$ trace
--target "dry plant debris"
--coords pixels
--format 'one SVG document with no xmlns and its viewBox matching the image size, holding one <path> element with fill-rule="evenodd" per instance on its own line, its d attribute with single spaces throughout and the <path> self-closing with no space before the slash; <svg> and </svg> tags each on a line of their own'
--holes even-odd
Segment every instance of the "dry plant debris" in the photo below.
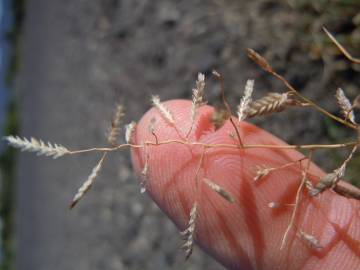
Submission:
<svg viewBox="0 0 360 270">
<path fill-rule="evenodd" d="M 308 151 L 308 155 L 304 158 L 287 163 L 275 168 L 268 167 L 264 164 L 258 164 L 254 177 L 254 181 L 259 181 L 269 174 L 276 170 L 281 170 L 291 166 L 299 166 L 299 183 L 293 204 L 282 204 L 275 202 L 269 202 L 268 207 L 273 208 L 288 207 L 292 209 L 291 218 L 282 238 L 280 249 L 285 248 L 290 230 L 296 229 L 298 235 L 306 244 L 315 249 L 322 249 L 315 235 L 309 234 L 294 225 L 297 216 L 300 203 L 304 196 L 315 197 L 328 190 L 332 190 L 341 195 L 355 199 L 360 199 L 360 190 L 349 190 L 339 184 L 339 180 L 345 176 L 346 167 L 354 155 L 360 143 L 360 126 L 357 124 L 353 110 L 360 107 L 360 96 L 356 97 L 352 102 L 347 98 L 345 93 L 340 87 L 336 92 L 336 101 L 343 117 L 341 118 L 327 111 L 299 93 L 287 80 L 273 69 L 266 59 L 253 50 L 248 48 L 248 56 L 262 68 L 281 81 L 288 90 L 284 93 L 270 93 L 257 100 L 252 101 L 252 94 L 254 90 L 254 80 L 247 80 L 244 93 L 239 105 L 236 117 L 232 113 L 225 95 L 223 79 L 219 72 L 213 70 L 213 75 L 218 79 L 221 85 L 222 100 L 226 109 L 225 115 L 230 121 L 234 129 L 234 139 L 239 142 L 235 144 L 207 144 L 196 141 L 191 141 L 188 136 L 193 128 L 199 108 L 205 104 L 204 94 L 205 86 L 205 76 L 199 72 L 192 95 L 192 103 L 189 122 L 191 123 L 190 130 L 184 133 L 177 129 L 173 114 L 160 100 L 159 96 L 153 96 L 151 100 L 154 107 L 158 110 L 165 121 L 169 123 L 170 127 L 175 129 L 181 139 L 171 139 L 161 142 L 156 135 L 156 119 L 152 120 L 149 129 L 155 140 L 134 144 L 133 135 L 137 123 L 132 122 L 125 127 L 125 143 L 117 144 L 118 137 L 121 129 L 121 123 L 124 113 L 122 105 L 117 105 L 111 127 L 107 140 L 111 147 L 93 148 L 72 151 L 61 145 L 48 143 L 33 138 L 29 140 L 18 136 L 8 136 L 4 138 L 10 145 L 23 151 L 35 152 L 39 155 L 49 156 L 56 158 L 66 155 L 71 155 L 89 152 L 99 152 L 103 155 L 88 177 L 78 190 L 69 206 L 73 208 L 92 186 L 101 169 L 106 156 L 110 153 L 124 148 L 143 149 L 146 153 L 145 163 L 142 171 L 141 192 L 146 191 L 146 179 L 150 170 L 149 163 L 150 155 L 146 149 L 150 146 L 157 146 L 165 144 L 180 144 L 199 147 L 203 148 L 194 177 L 194 182 L 196 193 L 189 215 L 187 226 L 182 233 L 185 238 L 184 247 L 187 259 L 192 254 L 194 243 L 196 239 L 196 228 L 197 218 L 200 210 L 198 197 L 200 191 L 199 186 L 204 183 L 211 191 L 216 193 L 229 203 L 236 203 L 234 196 L 223 187 L 211 180 L 200 175 L 207 149 L 213 148 L 234 149 L 264 148 L 275 149 L 302 149 Z M 319 112 L 353 130 L 357 133 L 357 140 L 343 143 L 322 145 L 323 144 L 299 145 L 268 145 L 244 144 L 240 134 L 238 124 L 232 119 L 237 118 L 241 121 L 257 116 L 262 116 L 273 113 L 278 113 L 284 111 L 290 107 L 305 107 L 311 107 Z M 320 149 L 337 149 L 339 148 L 351 148 L 350 153 L 340 166 L 314 184 L 308 180 L 308 172 L 312 157 Z M 359 64 L 359 60 L 351 56 L 325 28 L 326 33 L 346 57 L 354 63 Z M 306 165 L 302 166 L 303 160 L 307 160 Z M 308 191 L 303 193 L 305 186 Z"/>
</svg>

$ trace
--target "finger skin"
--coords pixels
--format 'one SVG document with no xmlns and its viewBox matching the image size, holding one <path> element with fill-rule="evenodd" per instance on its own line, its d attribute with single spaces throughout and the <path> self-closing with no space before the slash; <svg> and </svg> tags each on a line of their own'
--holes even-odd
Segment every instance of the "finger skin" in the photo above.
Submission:
<svg viewBox="0 0 360 270">
<path fill-rule="evenodd" d="M 282 150 L 258 148 L 254 149 L 207 148 L 198 174 L 200 181 L 199 188 L 195 188 L 195 176 L 199 166 L 199 162 L 204 149 L 200 146 L 177 144 L 172 143 L 133 149 L 132 156 L 135 171 L 139 173 L 143 170 L 147 158 L 149 167 L 146 177 L 147 190 L 151 197 L 181 231 L 185 229 L 193 202 L 197 200 L 199 209 L 196 224 L 196 242 L 204 250 L 229 269 L 360 269 L 360 222 L 358 201 L 345 198 L 328 190 L 314 198 L 310 198 L 304 190 L 301 194 L 301 201 L 294 227 L 290 231 L 285 247 L 280 251 L 281 240 L 289 222 L 293 208 L 285 205 L 294 203 L 296 192 L 301 181 L 300 164 L 275 171 L 255 183 L 254 178 L 255 174 L 254 169 L 256 165 L 265 165 L 269 167 L 278 167 L 289 162 L 303 158 L 302 154 L 294 150 Z M 133 138 L 135 144 L 141 144 L 147 141 L 160 141 L 179 139 L 187 133 L 191 126 L 190 115 L 191 102 L 184 100 L 174 100 L 163 103 L 174 115 L 176 129 L 154 108 L 147 112 L 140 121 Z M 195 125 L 188 140 L 211 144 L 236 144 L 236 139 L 228 134 L 234 134 L 234 129 L 228 120 L 219 130 L 215 131 L 210 119 L 214 109 L 209 106 L 202 106 L 198 111 Z M 280 139 L 253 125 L 243 122 L 237 123 L 244 144 L 263 144 L 286 145 Z M 210 179 L 232 194 L 236 201 L 232 204 L 225 200 L 201 181 L 205 177 Z M 322 248 L 314 248 L 299 236 L 299 229 L 316 237 Z M 310 180 L 315 183 L 325 173 L 312 163 L 309 170 Z M 281 206 L 273 210 L 267 206 L 269 202 L 278 202 Z M 155 118 L 154 131 L 157 138 L 150 132 L 149 127 Z M 304 169 L 307 161 L 302 161 Z"/>
</svg>

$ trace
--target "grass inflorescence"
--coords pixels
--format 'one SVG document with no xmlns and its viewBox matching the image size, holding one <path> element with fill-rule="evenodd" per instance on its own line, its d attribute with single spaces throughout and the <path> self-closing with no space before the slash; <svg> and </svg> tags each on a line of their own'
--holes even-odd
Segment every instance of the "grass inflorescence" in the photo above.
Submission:
<svg viewBox="0 0 360 270">
<path fill-rule="evenodd" d="M 236 201 L 232 194 L 213 179 L 203 177 L 200 173 L 208 149 L 214 148 L 243 150 L 253 148 L 281 149 L 285 151 L 291 149 L 302 149 L 307 151 L 307 155 L 303 158 L 275 167 L 269 167 L 264 164 L 258 164 L 255 169 L 253 181 L 266 181 L 266 176 L 278 170 L 282 170 L 292 166 L 300 166 L 298 187 L 292 204 L 285 205 L 292 209 L 288 225 L 283 235 L 279 249 L 285 248 L 290 230 L 297 230 L 298 237 L 315 249 L 321 249 L 316 236 L 304 231 L 295 225 L 304 191 L 307 190 L 306 196 L 315 198 L 325 191 L 331 190 L 343 196 L 359 199 L 360 191 L 348 190 L 342 184 L 340 180 L 345 177 L 347 165 L 355 155 L 360 143 L 360 126 L 357 122 L 353 111 L 360 106 L 360 96 L 351 101 L 347 97 L 345 91 L 339 88 L 336 92 L 335 97 L 341 117 L 334 115 L 300 93 L 281 75 L 276 72 L 267 60 L 250 48 L 247 52 L 249 57 L 264 70 L 272 75 L 283 83 L 287 90 L 282 93 L 270 93 L 257 100 L 252 101 L 252 95 L 254 91 L 254 80 L 248 80 L 245 86 L 244 93 L 238 105 L 236 114 L 233 114 L 225 96 L 223 79 L 219 72 L 213 70 L 213 74 L 220 82 L 223 102 L 227 112 L 224 117 L 230 121 L 234 129 L 233 136 L 236 144 L 207 144 L 188 138 L 197 118 L 197 110 L 206 104 L 204 96 L 205 84 L 205 76 L 199 72 L 192 95 L 192 103 L 189 121 L 189 130 L 184 132 L 177 128 L 173 113 L 157 96 L 152 96 L 152 104 L 171 128 L 175 129 L 180 139 L 159 140 L 156 129 L 156 118 L 151 121 L 148 128 L 154 139 L 136 144 L 133 140 L 133 134 L 136 128 L 135 122 L 126 125 L 123 131 L 126 143 L 118 144 L 118 138 L 122 130 L 121 124 L 124 113 L 123 105 L 117 105 L 111 127 L 108 133 L 107 141 L 110 146 L 101 148 L 92 148 L 81 150 L 71 150 L 61 145 L 44 142 L 35 138 L 28 139 L 10 135 L 4 138 L 13 147 L 43 155 L 56 157 L 92 152 L 101 152 L 102 156 L 82 185 L 81 185 L 70 204 L 72 209 L 90 189 L 99 173 L 108 154 L 125 148 L 145 150 L 145 161 L 142 170 L 142 190 L 146 190 L 146 182 L 148 175 L 150 154 L 147 150 L 150 146 L 154 147 L 162 145 L 178 144 L 201 147 L 202 150 L 194 177 L 194 184 L 197 195 L 200 191 L 200 185 L 205 184 L 207 188 L 221 197 L 228 203 L 232 203 Z M 291 107 L 309 107 L 352 130 L 357 134 L 357 139 L 353 141 L 333 144 L 288 145 L 246 144 L 240 134 L 238 123 L 253 117 L 273 114 L 285 111 Z M 316 181 L 310 181 L 308 175 L 313 156 L 321 149 L 341 149 L 339 148 L 349 149 L 349 154 L 335 169 Z M 187 227 L 182 233 L 185 239 L 184 247 L 187 259 L 191 255 L 196 237 L 196 227 L 200 206 L 199 196 L 195 196 L 188 217 Z M 345 50 L 327 30 L 326 32 L 329 36 L 349 60 L 357 63 L 357 59 L 348 55 Z M 268 207 L 273 208 L 279 207 L 277 202 L 269 202 Z"/>
</svg>

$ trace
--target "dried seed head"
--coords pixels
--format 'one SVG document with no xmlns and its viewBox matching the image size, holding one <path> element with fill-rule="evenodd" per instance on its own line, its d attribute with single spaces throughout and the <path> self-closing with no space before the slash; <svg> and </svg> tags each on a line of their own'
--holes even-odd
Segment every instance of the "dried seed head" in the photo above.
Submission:
<svg viewBox="0 0 360 270">
<path fill-rule="evenodd" d="M 238 107 L 238 117 L 239 121 L 242 121 L 246 119 L 248 115 L 249 105 L 251 102 L 251 97 L 254 87 L 254 80 L 247 80 L 246 84 L 243 98 L 242 98 Z"/>
<path fill-rule="evenodd" d="M 192 207 L 191 211 L 190 212 L 188 224 L 185 230 L 180 233 L 184 236 L 185 242 L 182 247 L 185 251 L 186 255 L 185 259 L 187 260 L 191 255 L 193 251 L 194 239 L 195 235 L 196 221 L 198 209 L 198 204 L 199 203 L 195 202 Z"/>
<path fill-rule="evenodd" d="M 261 98 L 250 103 L 247 116 L 248 118 L 261 115 L 265 115 L 273 113 L 280 112 L 286 109 L 287 107 L 296 105 L 296 102 L 291 98 L 290 98 L 288 93 L 269 93 L 269 94 Z"/>
<path fill-rule="evenodd" d="M 344 92 L 341 88 L 338 88 L 335 96 L 337 100 L 338 106 L 340 107 L 341 111 L 341 112 L 346 120 L 348 120 L 353 123 L 356 124 L 355 120 L 355 116 L 353 110 L 352 105 L 349 100 L 346 96 Z"/>
<path fill-rule="evenodd" d="M 211 181 L 210 179 L 204 178 L 203 180 L 209 187 L 223 198 L 229 202 L 232 203 L 236 202 L 235 201 L 234 197 L 227 191 L 223 188 L 217 184 Z"/>
<path fill-rule="evenodd" d="M 152 96 L 152 100 L 153 106 L 157 108 L 157 109 L 160 113 L 170 124 L 174 125 L 175 123 L 174 119 L 171 113 L 168 108 L 164 107 L 166 106 L 160 102 L 160 100 L 159 96 L 155 95 L 156 96 Z"/>
<path fill-rule="evenodd" d="M 126 128 L 125 133 L 125 139 L 127 143 L 132 143 L 132 137 L 134 133 L 136 125 L 136 122 L 132 121 L 131 123 L 127 124 L 125 128 Z"/>
<path fill-rule="evenodd" d="M 121 122 L 125 114 L 124 113 L 124 109 L 122 105 L 118 104 L 116 107 L 116 109 L 111 123 L 111 127 L 107 137 L 107 141 L 112 145 L 116 145 L 116 143 L 118 136 L 120 132 L 120 128 Z"/>
<path fill-rule="evenodd" d="M 55 144 L 51 144 L 49 141 L 46 145 L 42 140 L 38 140 L 32 137 L 29 141 L 27 138 L 21 138 L 18 136 L 8 136 L 3 138 L 10 144 L 8 145 L 10 145 L 16 148 L 18 148 L 22 151 L 36 152 L 38 156 L 39 155 L 52 156 L 54 159 L 63 156 L 63 155 L 71 153 L 68 149 L 61 145 Z"/>
</svg>

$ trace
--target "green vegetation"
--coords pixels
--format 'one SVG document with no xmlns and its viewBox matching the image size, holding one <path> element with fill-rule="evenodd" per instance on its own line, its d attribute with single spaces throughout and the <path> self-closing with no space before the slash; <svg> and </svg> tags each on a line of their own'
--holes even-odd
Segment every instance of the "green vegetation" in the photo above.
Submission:
<svg viewBox="0 0 360 270">
<path fill-rule="evenodd" d="M 15 182 L 16 164 L 16 151 L 11 148 L 7 148 L 0 156 L 0 169 L 2 177 L 1 181 L 0 200 L 0 214 L 2 222 L 1 239 L 2 260 L 0 263 L 0 270 L 6 270 L 13 269 L 13 233 L 14 225 L 13 227 L 14 202 L 13 204 L 15 187 L 14 182 Z M 5 134 L 18 134 L 18 117 L 16 104 L 13 100 L 9 106 L 5 130 Z"/>
<path fill-rule="evenodd" d="M 1 244 L 0 249 L 1 253 L 0 270 L 9 270 L 14 269 L 13 259 L 14 257 L 13 236 L 14 224 L 14 210 L 16 162 L 16 151 L 11 148 L 7 148 L 4 152 L 0 153 L 0 172 L 1 178 L 0 201 L 1 235 Z M 10 89 L 12 89 L 19 69 L 19 65 L 22 24 L 23 24 L 25 0 L 12 0 L 12 10 L 14 17 L 14 21 L 12 29 L 6 36 L 11 44 L 12 49 L 8 68 L 5 80 Z M 10 96 L 11 100 L 9 103 L 6 118 L 4 134 L 18 134 L 18 113 L 16 100 L 14 96 Z"/>
<path fill-rule="evenodd" d="M 24 16 L 25 0 L 12 0 L 12 11 L 14 15 L 14 21 L 13 26 L 11 30 L 7 35 L 8 39 L 12 45 L 12 50 L 8 69 L 5 80 L 8 85 L 11 85 L 15 79 L 17 73 L 19 69 L 20 46 L 21 42 L 20 43 L 22 27 Z"/>
</svg>

